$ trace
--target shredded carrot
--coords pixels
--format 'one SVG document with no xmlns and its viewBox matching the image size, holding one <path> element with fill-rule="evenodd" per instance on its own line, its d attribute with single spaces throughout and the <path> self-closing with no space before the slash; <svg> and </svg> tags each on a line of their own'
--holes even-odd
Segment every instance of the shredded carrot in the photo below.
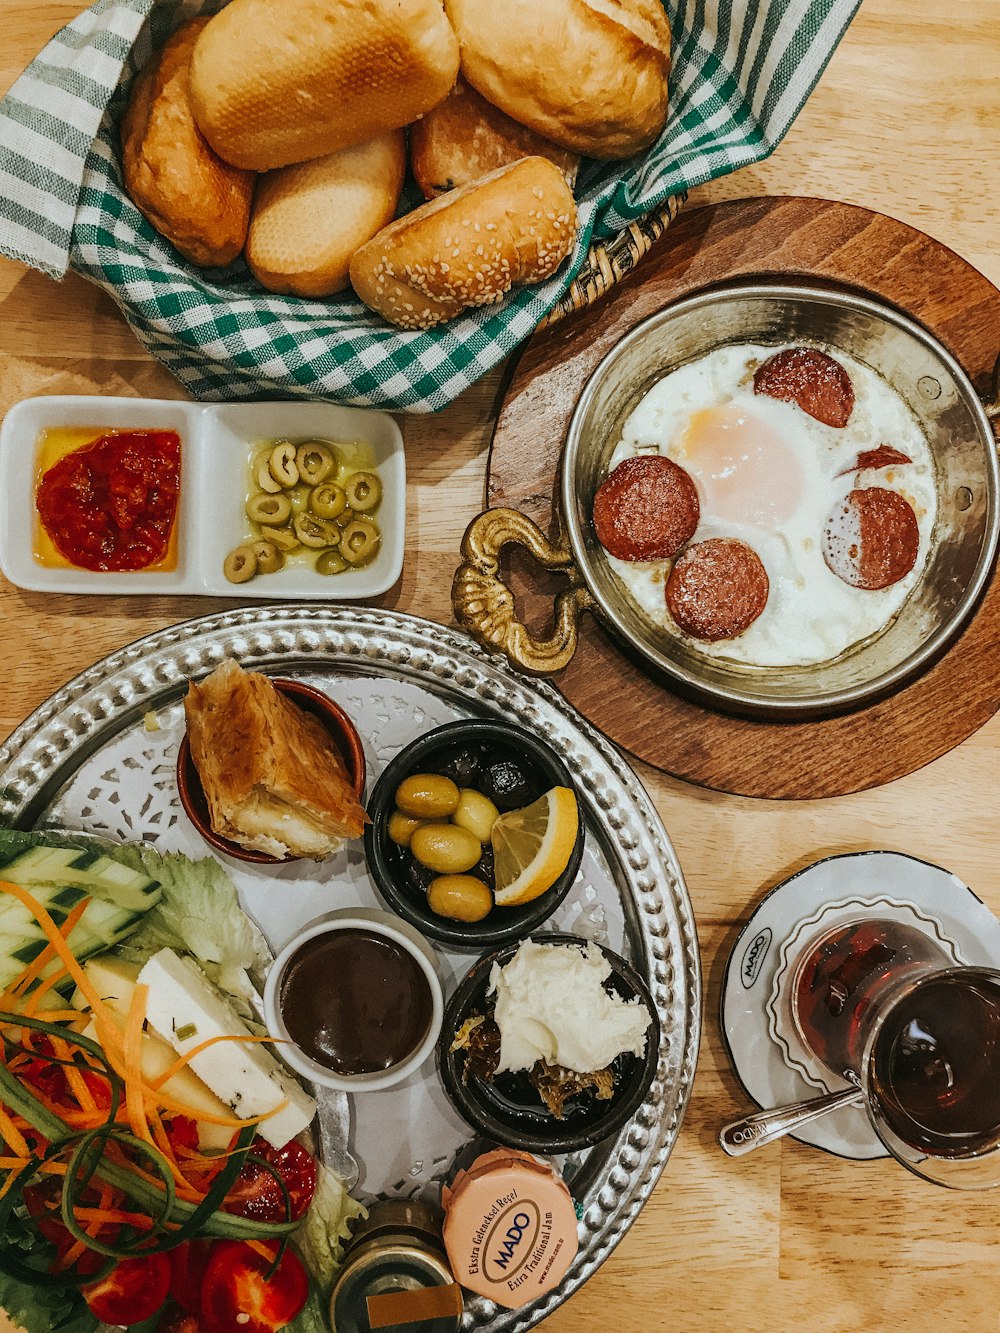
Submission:
<svg viewBox="0 0 1000 1333">
<path fill-rule="evenodd" d="M 269 1264 L 273 1262 L 275 1257 L 275 1248 L 273 1244 L 269 1246 L 266 1242 L 254 1239 L 249 1239 L 244 1242 L 251 1247 L 256 1253 L 266 1260 Z"/>
<path fill-rule="evenodd" d="M 0 1185 L 0 1201 L 4 1198 L 13 1186 L 18 1177 L 16 1173 L 11 1172 Z"/>
<path fill-rule="evenodd" d="M 197 1110 L 182 1102 L 158 1092 L 157 1101 L 160 1107 L 176 1114 L 181 1114 L 205 1123 L 237 1129 L 254 1126 L 276 1114 L 287 1106 L 287 1098 L 271 1110 L 256 1117 L 242 1118 L 212 1114 Z"/>
<path fill-rule="evenodd" d="M 227 1035 L 223 1034 L 206 1039 L 190 1049 L 176 1060 L 161 1074 L 150 1080 L 149 1085 L 153 1090 L 158 1090 L 177 1073 L 188 1065 L 194 1057 L 220 1042 L 230 1042 L 247 1044 L 274 1043 L 275 1039 L 269 1036 L 239 1035 Z"/>
<path fill-rule="evenodd" d="M 61 932 L 48 912 L 34 896 L 21 886 L 4 880 L 0 880 L 0 889 L 18 899 L 35 917 L 58 957 L 90 1006 L 104 1050 L 110 1061 L 121 1054 L 121 1042 L 117 1027 L 108 1019 L 105 1005 L 71 950 Z"/>
<path fill-rule="evenodd" d="M 22 1169 L 35 1159 L 31 1157 L 4 1156 L 0 1158 L 0 1168 L 5 1169 L 11 1169 L 16 1171 Z"/>
<path fill-rule="evenodd" d="M 67 1024 L 74 1021 L 83 1022 L 87 1016 L 74 1009 L 64 1010 L 42 1010 L 41 1014 L 46 1022 Z M 15 1021 L 3 1025 L 4 1027 L 15 1028 L 19 1026 Z M 39 1017 L 39 1014 L 28 1014 L 26 1009 L 24 1014 L 29 1017 Z M 28 1031 L 30 1029 L 22 1029 Z"/>
<path fill-rule="evenodd" d="M 77 1221 L 82 1227 L 92 1223 L 98 1230 L 101 1226 L 112 1225 L 127 1225 L 146 1230 L 150 1229 L 153 1224 L 152 1219 L 145 1214 L 131 1212 L 114 1208 L 77 1206 L 73 1213 Z"/>
<path fill-rule="evenodd" d="M 21 973 L 10 982 L 0 997 L 0 1008 L 10 1009 L 29 987 L 40 975 L 52 960 L 55 952 L 51 940 L 34 960 L 23 969 Z M 61 927 L 56 928 L 64 941 L 79 922 L 91 900 L 85 896 L 68 914 Z"/>
<path fill-rule="evenodd" d="M 0 1103 L 0 1137 L 17 1155 L 27 1158 L 34 1155 L 25 1139 L 4 1106 Z"/>
<path fill-rule="evenodd" d="M 83 1255 L 89 1248 L 84 1241 L 77 1240 L 55 1265 L 54 1271 L 58 1272 L 67 1270 L 73 1266 Z"/>
</svg>

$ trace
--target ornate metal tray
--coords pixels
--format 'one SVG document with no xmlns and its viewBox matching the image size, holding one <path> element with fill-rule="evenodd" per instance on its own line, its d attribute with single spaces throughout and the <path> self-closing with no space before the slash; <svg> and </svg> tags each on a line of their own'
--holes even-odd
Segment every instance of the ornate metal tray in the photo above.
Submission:
<svg viewBox="0 0 1000 1333">
<path fill-rule="evenodd" d="M 621 1239 L 655 1186 L 677 1137 L 693 1078 L 701 1020 L 699 962 L 693 916 L 677 860 L 655 808 L 619 754 L 552 689 L 523 679 L 461 634 L 436 624 L 381 610 L 289 605 L 237 611 L 190 621 L 135 642 L 73 679 L 30 716 L 0 749 L 0 821 L 26 828 L 43 824 L 75 827 L 199 856 L 211 854 L 179 807 L 173 765 L 184 725 L 181 701 L 189 678 L 204 675 L 229 654 L 249 667 L 311 681 L 332 694 L 351 715 L 365 739 L 370 784 L 397 750 L 421 733 L 454 717 L 500 714 L 546 737 L 563 756 L 578 784 L 587 826 L 587 850 L 577 884 L 547 927 L 604 941 L 630 960 L 649 984 L 663 1024 L 657 1074 L 645 1102 L 615 1138 L 560 1162 L 580 1211 L 580 1251 L 560 1288 L 519 1311 L 504 1310 L 481 1297 L 469 1297 L 462 1328 L 511 1333 L 534 1326 L 587 1279 Z M 432 1065 L 423 1070 L 397 1088 L 352 1098 L 350 1148 L 359 1162 L 361 1198 L 435 1193 L 472 1133 L 447 1102 Z M 378 902 L 360 850 L 352 848 L 325 862 L 260 868 L 222 858 L 239 888 L 242 902 L 277 950 L 304 922 L 336 906 Z M 447 991 L 465 973 L 474 958 L 439 953 Z"/>
</svg>

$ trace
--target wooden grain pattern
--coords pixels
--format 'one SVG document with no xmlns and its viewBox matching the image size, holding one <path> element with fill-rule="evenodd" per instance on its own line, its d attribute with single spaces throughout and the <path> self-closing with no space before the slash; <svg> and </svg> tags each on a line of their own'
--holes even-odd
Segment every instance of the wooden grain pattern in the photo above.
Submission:
<svg viewBox="0 0 1000 1333">
<path fill-rule="evenodd" d="M 633 326 L 683 296 L 739 277 L 822 280 L 874 294 L 918 320 L 956 356 L 983 397 L 989 393 L 1000 348 L 1000 291 L 953 251 L 903 223 L 858 207 L 809 199 L 763 198 L 708 206 L 681 216 L 642 267 L 622 282 L 620 299 L 590 308 L 563 330 L 541 331 L 527 345 L 504 396 L 489 458 L 488 501 L 524 511 L 548 533 L 556 531 L 559 457 L 574 405 L 594 368 Z M 592 722 L 632 754 L 677 777 L 730 793 L 759 797 L 812 798 L 835 796 L 889 782 L 928 763 L 968 737 L 1000 708 L 1000 692 L 992 668 L 1000 633 L 1000 580 L 994 576 L 973 618 L 943 659 L 912 684 L 875 706 L 816 722 L 768 722 L 728 716 L 678 696 L 612 639 L 591 615 L 581 619 L 578 652 L 552 682 Z M 533 621 L 544 615 L 538 593 L 530 592 L 537 572 L 521 560 L 511 583 Z"/>
<path fill-rule="evenodd" d="M 748 1108 L 725 1057 L 716 1019 L 724 958 L 759 897 L 789 874 L 822 855 L 878 847 L 896 848 L 947 866 L 968 882 L 994 910 L 1000 909 L 1000 837 L 993 796 L 1000 782 L 1000 718 L 994 718 L 963 744 L 914 774 L 873 791 L 822 801 L 765 801 L 710 792 L 636 764 L 681 860 L 697 917 L 705 980 L 705 1028 L 694 1091 L 677 1146 L 660 1185 L 614 1254 L 575 1296 L 543 1323 L 549 1333 L 696 1333 L 884 1333 L 1000 1333 L 1000 1272 L 995 1198 L 969 1198 L 923 1184 L 890 1163 L 848 1163 L 790 1141 L 735 1163 L 714 1142 L 718 1126 Z M 688 206 L 761 194 L 827 196 L 879 210 L 941 239 L 1000 285 L 997 233 L 1000 35 L 996 0 L 970 0 L 944 7 L 935 0 L 867 0 L 785 141 L 768 161 L 696 190 Z M 169 377 L 145 357 L 110 300 L 76 277 L 57 285 L 0 260 L 0 411 L 26 393 L 54 391 L 64 375 L 93 392 L 122 380 L 137 394 L 177 393 Z M 485 465 L 499 383 L 493 376 L 437 417 L 404 422 L 408 464 L 407 563 L 392 604 L 415 614 L 450 621 L 449 591 L 462 531 L 482 505 Z M 213 608 L 206 600 L 136 602 L 34 597 L 0 582 L 5 678 L 0 703 L 0 733 L 4 734 L 73 674 L 138 635 Z M 84 0 L 4 0 L 0 5 L 0 91 L 4 91 L 53 31 L 75 14 Z"/>
</svg>

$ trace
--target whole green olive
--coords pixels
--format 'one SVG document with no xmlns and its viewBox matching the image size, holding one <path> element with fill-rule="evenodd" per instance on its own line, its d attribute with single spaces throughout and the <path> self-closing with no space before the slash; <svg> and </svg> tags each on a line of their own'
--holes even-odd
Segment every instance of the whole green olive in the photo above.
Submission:
<svg viewBox="0 0 1000 1333">
<path fill-rule="evenodd" d="M 493 908 L 493 897 L 487 885 L 476 877 L 468 874 L 444 874 L 433 879 L 429 885 L 427 898 L 429 909 L 437 915 L 460 921 L 471 923 L 484 919 Z"/>
<path fill-rule="evenodd" d="M 491 800 L 478 790 L 467 788 L 461 789 L 459 802 L 451 817 L 454 823 L 467 829 L 484 844 L 489 843 L 493 825 L 499 814 L 499 810 Z"/>
<path fill-rule="evenodd" d="M 307 512 L 294 515 L 293 526 L 295 534 L 304 545 L 316 549 L 338 545 L 341 540 L 341 533 L 331 521 L 319 518 Z"/>
<path fill-rule="evenodd" d="M 310 440 L 299 444 L 295 458 L 300 478 L 310 486 L 315 486 L 327 480 L 331 475 L 335 475 L 339 468 L 339 464 L 336 452 L 330 445 L 317 440 Z"/>
<path fill-rule="evenodd" d="M 375 473 L 368 471 L 358 471 L 351 475 L 345 483 L 348 501 L 352 509 L 360 513 L 367 513 L 375 510 L 381 501 L 383 490 L 381 480 Z"/>
<path fill-rule="evenodd" d="M 268 527 L 266 539 L 283 552 L 288 553 L 299 547 L 302 543 L 291 528 L 280 526 Z"/>
<path fill-rule="evenodd" d="M 352 566 L 359 567 L 371 561 L 379 549 L 381 539 L 379 530 L 372 521 L 363 518 L 353 520 L 341 530 L 340 548 L 344 557 Z"/>
<path fill-rule="evenodd" d="M 460 794 L 459 788 L 451 779 L 439 774 L 416 773 L 404 778 L 398 786 L 395 795 L 396 806 L 403 814 L 422 819 L 447 818 L 451 816 L 459 804 Z"/>
<path fill-rule="evenodd" d="M 316 561 L 315 568 L 317 573 L 323 575 L 334 575 L 342 573 L 350 567 L 337 548 L 332 548 L 321 552 Z"/>
<path fill-rule="evenodd" d="M 254 543 L 253 550 L 257 563 L 257 573 L 274 573 L 284 565 L 284 556 L 277 546 L 267 539 L 263 539 Z"/>
<path fill-rule="evenodd" d="M 295 485 L 299 479 L 299 473 L 296 463 L 296 447 L 289 441 L 278 441 L 272 449 L 268 461 L 268 467 L 272 476 L 282 487 L 289 488 Z"/>
<path fill-rule="evenodd" d="M 406 814 L 396 808 L 390 816 L 387 822 L 386 831 L 391 841 L 402 847 L 408 847 L 413 833 L 424 821 Z"/>
<path fill-rule="evenodd" d="M 253 495 L 248 500 L 246 506 L 246 514 L 251 521 L 264 525 L 283 525 L 291 518 L 292 506 L 290 498 L 285 493 L 270 494 L 261 492 Z"/>
<path fill-rule="evenodd" d="M 416 860 L 429 869 L 440 874 L 459 874 L 469 870 L 478 863 L 482 854 L 482 847 L 478 839 L 467 830 L 451 823 L 435 824 L 428 823 L 422 825 L 411 834 L 410 849 Z"/>
<path fill-rule="evenodd" d="M 309 493 L 309 509 L 320 518 L 334 520 L 347 509 L 347 496 L 345 490 L 335 482 L 326 482 L 314 487 Z"/>
<path fill-rule="evenodd" d="M 253 578 L 257 571 L 257 558 L 253 548 L 248 545 L 243 545 L 236 548 L 225 556 L 223 568 L 224 576 L 228 581 L 238 584 L 246 582 Z"/>
</svg>

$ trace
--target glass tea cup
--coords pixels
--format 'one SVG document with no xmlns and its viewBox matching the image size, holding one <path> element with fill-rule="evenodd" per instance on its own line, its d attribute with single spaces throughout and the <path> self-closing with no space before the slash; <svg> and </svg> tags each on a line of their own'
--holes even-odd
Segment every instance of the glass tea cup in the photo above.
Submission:
<svg viewBox="0 0 1000 1333">
<path fill-rule="evenodd" d="M 913 1172 L 936 1183 L 959 1189 L 984 1189 L 1000 1184 L 1000 970 L 956 965 L 940 945 L 925 932 L 892 920 L 865 919 L 835 928 L 814 945 L 797 966 L 793 983 L 792 1012 L 800 1037 L 816 1057 L 836 1074 L 856 1076 L 871 1125 L 888 1152 Z"/>
</svg>

